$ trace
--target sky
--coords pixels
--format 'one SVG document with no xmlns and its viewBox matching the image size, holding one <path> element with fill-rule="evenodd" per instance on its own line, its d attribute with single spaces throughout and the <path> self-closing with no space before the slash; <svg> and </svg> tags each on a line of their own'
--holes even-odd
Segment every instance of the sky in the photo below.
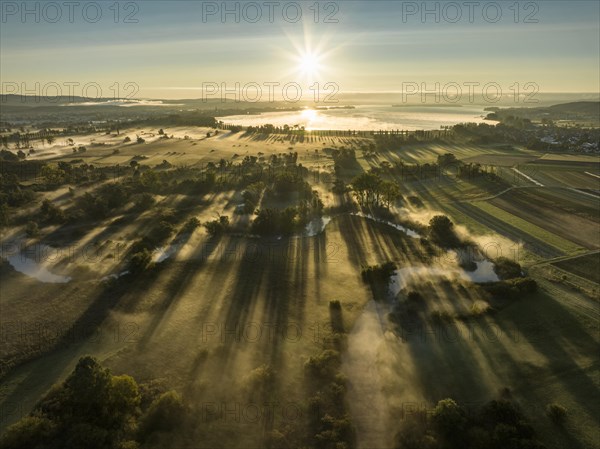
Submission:
<svg viewBox="0 0 600 449">
<path fill-rule="evenodd" d="M 600 92 L 600 1 L 478 2 L 325 1 L 296 2 L 204 2 L 198 1 L 76 2 L 72 7 L 62 2 L 2 2 L 0 23 L 0 75 L 3 93 L 33 91 L 50 94 L 56 92 L 94 97 L 100 85 L 103 97 L 170 98 L 198 98 L 223 93 L 224 88 L 235 90 L 237 82 L 248 99 L 255 93 L 280 95 L 287 83 L 296 83 L 306 92 L 320 95 L 335 90 L 342 92 L 399 92 L 417 86 L 453 94 L 456 85 L 466 92 L 470 83 L 493 84 L 504 93 L 537 89 L 541 92 Z M 295 87 L 286 94 L 293 97 Z"/>
</svg>

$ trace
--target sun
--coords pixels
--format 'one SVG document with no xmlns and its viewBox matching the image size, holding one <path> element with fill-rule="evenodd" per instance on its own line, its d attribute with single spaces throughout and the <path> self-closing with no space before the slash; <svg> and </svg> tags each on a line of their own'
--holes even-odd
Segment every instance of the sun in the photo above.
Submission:
<svg viewBox="0 0 600 449">
<path fill-rule="evenodd" d="M 296 58 L 297 60 L 297 65 L 296 70 L 299 75 L 303 78 L 308 81 L 312 81 L 319 77 L 322 67 L 321 63 L 322 57 L 319 53 L 310 50 L 306 50 L 306 51 L 299 53 Z"/>
<path fill-rule="evenodd" d="M 306 76 L 313 77 L 318 74 L 320 66 L 319 61 L 319 57 L 315 54 L 310 52 L 306 52 L 300 56 L 299 70 L 301 74 Z"/>
<path fill-rule="evenodd" d="M 281 79 L 292 80 L 300 84 L 304 87 L 315 86 L 315 83 L 324 83 L 327 78 L 333 76 L 334 72 L 331 67 L 331 56 L 339 47 L 330 44 L 331 36 L 327 35 L 322 35 L 317 39 L 316 35 L 312 33 L 306 23 L 303 34 L 292 35 L 288 35 L 289 43 L 292 47 L 288 46 L 279 49 L 286 62 L 281 74 Z"/>
</svg>

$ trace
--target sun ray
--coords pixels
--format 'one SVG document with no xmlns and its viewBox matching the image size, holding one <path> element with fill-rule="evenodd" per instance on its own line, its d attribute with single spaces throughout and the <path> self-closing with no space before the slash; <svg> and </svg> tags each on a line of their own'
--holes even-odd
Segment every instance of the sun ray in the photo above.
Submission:
<svg viewBox="0 0 600 449">
<path fill-rule="evenodd" d="M 298 83 L 307 88 L 316 82 L 323 84 L 327 82 L 335 82 L 334 72 L 333 68 L 330 64 L 330 57 L 339 48 L 329 46 L 328 43 L 331 39 L 331 35 L 321 35 L 317 40 L 317 35 L 311 30 L 310 25 L 304 23 L 302 36 L 286 33 L 288 41 L 291 45 L 292 49 L 282 50 L 283 55 L 288 64 L 286 69 L 281 76 L 288 81 L 293 81 Z"/>
</svg>

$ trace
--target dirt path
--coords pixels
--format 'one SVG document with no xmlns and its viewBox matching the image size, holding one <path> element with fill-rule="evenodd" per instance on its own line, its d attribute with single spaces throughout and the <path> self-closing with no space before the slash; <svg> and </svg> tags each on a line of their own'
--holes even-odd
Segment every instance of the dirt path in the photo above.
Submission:
<svg viewBox="0 0 600 449">
<path fill-rule="evenodd" d="M 570 255 L 558 257 L 551 259 L 549 259 L 535 263 L 529 266 L 529 268 L 532 268 L 545 265 L 552 264 L 558 262 L 574 259 L 585 256 L 598 253 L 600 252 L 600 250 L 593 250 L 584 253 L 580 253 L 575 255 Z"/>
</svg>

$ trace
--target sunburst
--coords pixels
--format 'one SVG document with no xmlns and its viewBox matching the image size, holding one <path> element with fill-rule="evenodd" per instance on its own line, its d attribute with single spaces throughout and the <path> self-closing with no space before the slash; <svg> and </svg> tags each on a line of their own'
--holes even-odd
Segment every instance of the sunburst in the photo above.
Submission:
<svg viewBox="0 0 600 449">
<path fill-rule="evenodd" d="M 308 80 L 314 80 L 320 76 L 322 56 L 313 51 L 309 50 L 302 53 L 297 57 L 298 61 L 297 71 L 300 75 Z"/>
</svg>

